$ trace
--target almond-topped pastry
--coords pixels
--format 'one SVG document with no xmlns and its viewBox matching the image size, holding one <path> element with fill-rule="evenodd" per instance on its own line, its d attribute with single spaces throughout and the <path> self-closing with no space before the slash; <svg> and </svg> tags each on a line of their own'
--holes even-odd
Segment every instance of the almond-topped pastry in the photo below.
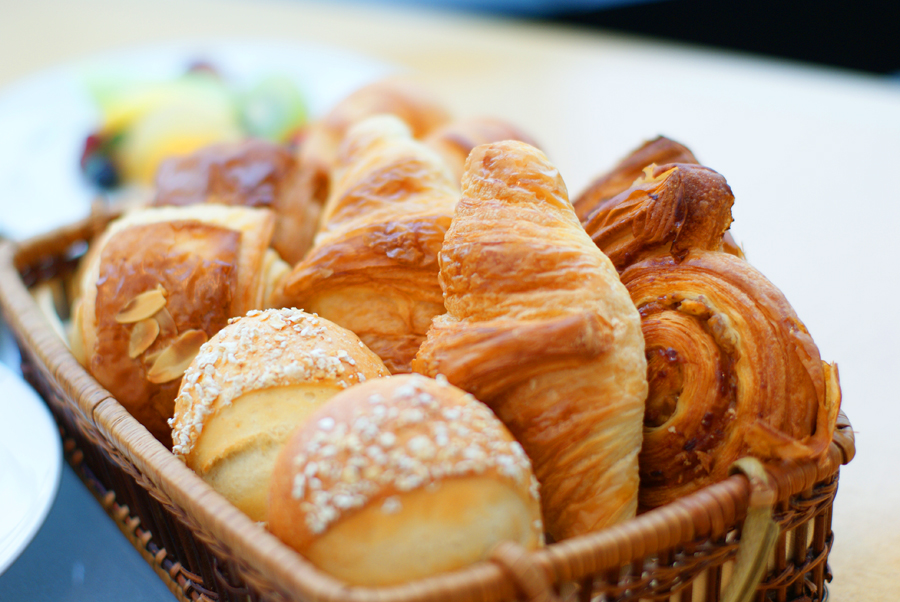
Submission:
<svg viewBox="0 0 900 602">
<path fill-rule="evenodd" d="M 211 205 L 198 206 L 154 208 L 135 211 L 111 223 L 90 250 L 81 267 L 76 287 L 78 296 L 73 306 L 73 352 L 94 376 L 126 409 L 165 445 L 170 446 L 170 430 L 166 422 L 170 418 L 181 377 L 203 343 L 225 325 L 230 317 L 269 305 L 274 288 L 289 269 L 269 247 L 275 220 L 269 210 Z"/>
<path fill-rule="evenodd" d="M 380 359 L 360 342 L 354 334 L 322 318 L 294 309 L 271 309 L 264 311 L 250 311 L 246 317 L 233 319 L 202 347 L 185 373 L 176 403 L 172 426 L 173 452 L 209 484 L 255 520 L 265 522 L 268 485 L 274 460 L 290 433 L 320 406 L 344 388 L 389 374 Z"/>
<path fill-rule="evenodd" d="M 287 304 L 311 310 L 355 332 L 385 363 L 392 373 L 410 372 L 410 362 L 423 340 L 433 317 L 444 311 L 436 261 L 459 194 L 447 167 L 436 153 L 413 138 L 409 127 L 393 115 L 377 115 L 351 128 L 342 146 L 334 186 L 324 213 L 322 228 L 305 260 L 296 265 L 284 284 Z"/>
<path fill-rule="evenodd" d="M 455 569 L 486 559 L 497 542 L 511 540 L 531 550 L 541 545 L 543 535 L 537 483 L 523 449 L 487 407 L 444 380 L 437 381 L 418 375 L 401 375 L 367 382 L 342 392 L 315 413 L 292 436 L 278 458 L 272 480 L 268 528 L 321 569 L 351 584 L 375 586 L 395 584 Z"/>
<path fill-rule="evenodd" d="M 611 262 L 585 234 L 568 200 L 565 185 L 558 171 L 539 150 L 521 142 L 507 141 L 479 146 L 469 156 L 462 182 L 462 196 L 440 253 L 440 278 L 447 313 L 436 318 L 412 365 L 415 372 L 443 376 L 489 405 L 526 449 L 542 487 L 543 509 L 548 532 L 557 540 L 600 529 L 633 517 L 637 507 L 638 469 L 642 418 L 647 391 L 646 364 L 639 315 Z"/>
</svg>

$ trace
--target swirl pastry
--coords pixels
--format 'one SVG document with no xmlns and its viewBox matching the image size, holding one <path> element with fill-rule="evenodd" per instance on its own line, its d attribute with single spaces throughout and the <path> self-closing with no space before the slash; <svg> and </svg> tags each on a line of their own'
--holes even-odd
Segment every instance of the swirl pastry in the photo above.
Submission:
<svg viewBox="0 0 900 602">
<path fill-rule="evenodd" d="M 289 436 L 309 415 L 343 389 L 389 374 L 380 359 L 362 344 L 354 334 L 326 320 L 297 310 L 271 309 L 263 312 L 251 311 L 243 318 L 234 318 L 205 344 L 186 371 L 176 401 L 172 426 L 173 452 L 214 488 L 256 521 L 266 521 L 269 483 L 275 459 Z"/>
<path fill-rule="evenodd" d="M 841 401 L 837 367 L 821 361 L 819 352 L 808 332 L 780 291 L 747 262 L 724 252 L 699 250 L 690 252 L 681 262 L 672 256 L 652 258 L 626 268 L 621 276 L 642 316 L 650 387 L 645 416 L 644 443 L 640 458 L 641 476 L 640 504 L 647 508 L 658 506 L 725 478 L 730 465 L 742 456 L 752 455 L 765 459 L 818 458 L 827 452 Z"/>
<path fill-rule="evenodd" d="M 423 339 L 434 316 L 444 312 L 438 277 L 437 256 L 459 195 L 445 165 L 435 153 L 411 137 L 410 129 L 396 117 L 385 115 L 366 119 L 350 130 L 342 148 L 334 189 L 323 216 L 323 226 L 311 251 L 286 280 L 285 295 L 291 304 L 316 313 L 356 333 L 383 360 L 392 373 L 411 371 L 409 365 Z"/>
<path fill-rule="evenodd" d="M 211 205 L 152 208 L 133 212 L 111 223 L 94 244 L 82 264 L 78 285 L 79 296 L 73 307 L 73 352 L 101 384 L 110 391 L 127 410 L 164 444 L 168 445 L 172 434 L 167 424 L 183 373 L 199 350 L 200 345 L 226 325 L 229 318 L 266 305 L 288 268 L 269 247 L 275 219 L 269 210 Z"/>
<path fill-rule="evenodd" d="M 271 484 L 269 529 L 319 567 L 352 585 L 393 585 L 466 566 L 486 558 L 500 541 L 513 541 L 530 550 L 540 546 L 543 537 L 537 484 L 525 452 L 488 408 L 456 387 L 417 375 L 403 375 L 369 381 L 340 393 L 308 419 L 291 437 L 278 458 Z"/>
<path fill-rule="evenodd" d="M 429 375 L 440 375 L 487 403 L 526 449 L 541 484 L 545 524 L 552 537 L 560 539 L 595 530 L 631 517 L 636 511 L 638 478 L 637 456 L 641 445 L 641 424 L 647 390 L 644 343 L 640 330 L 640 318 L 609 259 L 589 240 L 573 211 L 560 175 L 540 151 L 524 143 L 508 141 L 476 147 L 470 154 L 462 181 L 463 195 L 443 245 L 440 276 L 447 313 L 436 318 L 414 362 L 413 370 Z"/>
<path fill-rule="evenodd" d="M 169 158 L 161 164 L 155 178 L 156 194 L 153 204 L 158 206 L 169 205 L 180 206 L 201 203 L 213 203 L 267 208 L 272 210 L 276 216 L 272 245 L 282 258 L 293 264 L 303 256 L 310 246 L 317 224 L 305 218 L 304 209 L 297 196 L 295 180 L 298 176 L 297 161 L 285 147 L 268 141 L 252 139 L 237 142 L 212 145 L 187 156 Z"/>
<path fill-rule="evenodd" d="M 609 254 L 641 315 L 648 363 L 649 394 L 646 406 L 643 450 L 640 457 L 641 482 L 640 505 L 644 508 L 659 506 L 726 477 L 730 464 L 749 453 L 766 460 L 818 456 L 827 451 L 840 405 L 840 392 L 836 367 L 822 362 L 813 340 L 781 292 L 747 262 L 724 251 L 722 236 L 730 224 L 733 197 L 724 177 L 698 165 L 672 164 L 648 167 L 631 188 L 602 204 L 586 222 L 594 241 Z"/>
<path fill-rule="evenodd" d="M 424 140 L 427 145 L 440 154 L 450 168 L 455 182 L 459 182 L 464 170 L 465 162 L 472 149 L 482 144 L 507 140 L 518 140 L 537 147 L 536 143 L 525 133 L 514 125 L 500 119 L 480 117 L 453 121 L 432 132 Z"/>
</svg>

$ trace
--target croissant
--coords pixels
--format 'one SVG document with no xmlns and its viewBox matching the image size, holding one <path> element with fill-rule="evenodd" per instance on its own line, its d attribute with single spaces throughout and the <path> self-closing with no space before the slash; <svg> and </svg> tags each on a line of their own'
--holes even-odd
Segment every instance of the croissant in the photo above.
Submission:
<svg viewBox="0 0 900 602">
<path fill-rule="evenodd" d="M 440 278 L 447 313 L 436 318 L 412 365 L 415 372 L 442 376 L 489 405 L 523 446 L 532 461 L 542 489 L 543 514 L 548 533 L 557 540 L 602 528 L 633 516 L 637 505 L 638 465 L 643 411 L 647 390 L 645 356 L 639 316 L 609 259 L 588 238 L 573 211 L 560 175 L 540 151 L 524 143 L 508 141 L 476 147 L 469 156 L 462 182 L 462 196 L 440 254 Z"/>
<path fill-rule="evenodd" d="M 269 247 L 275 220 L 270 210 L 207 204 L 184 207 L 166 207 L 138 210 L 112 222 L 90 249 L 80 270 L 77 299 L 73 305 L 73 351 L 100 384 L 109 390 L 130 413 L 164 444 L 170 444 L 171 434 L 168 423 L 182 376 L 201 345 L 226 324 L 229 318 L 268 305 L 274 292 L 289 269 Z"/>
<path fill-rule="evenodd" d="M 252 139 L 239 142 L 215 144 L 201 149 L 190 155 L 169 158 L 161 163 L 155 178 L 156 194 L 152 204 L 157 206 L 174 205 L 180 206 L 207 202 L 228 205 L 270 208 L 276 216 L 272 245 L 281 257 L 292 263 L 299 260 L 309 248 L 317 225 L 305 217 L 302 205 L 298 205 L 296 181 L 299 176 L 297 161 L 285 147 L 265 140 Z"/>
<path fill-rule="evenodd" d="M 670 164 L 683 164 L 682 172 L 687 174 L 686 186 L 692 186 L 691 178 L 694 174 L 701 175 L 688 166 L 699 166 L 699 162 L 688 148 L 670 139 L 661 136 L 644 144 L 622 160 L 613 170 L 597 179 L 575 200 L 573 204 L 579 217 L 589 234 L 597 241 L 597 236 L 608 236 L 597 232 L 604 225 L 593 219 L 597 214 L 608 215 L 611 208 L 624 204 L 631 206 L 645 201 L 633 199 L 638 190 L 645 195 L 659 194 L 662 190 L 677 197 L 681 195 L 678 189 L 680 174 L 675 176 L 675 181 L 665 183 L 665 187 L 657 186 L 653 176 L 648 174 L 647 169 L 660 173 L 654 166 Z M 722 250 L 743 258 L 743 252 L 725 227 L 722 236 Z M 684 208 L 676 206 L 682 202 L 679 198 L 669 198 L 666 203 L 675 204 L 669 219 L 682 221 Z M 724 194 L 730 197 L 731 193 L 729 188 Z M 720 206 L 723 199 L 715 199 Z M 677 232 L 673 231 L 668 234 L 673 237 Z M 669 224 L 670 231 L 675 224 Z M 602 249 L 606 247 L 598 241 Z M 646 227 L 640 220 L 641 227 Z"/>
<path fill-rule="evenodd" d="M 531 137 L 517 127 L 501 119 L 481 117 L 453 121 L 435 130 L 424 139 L 425 143 L 443 157 L 454 176 L 454 181 L 458 182 L 462 176 L 466 159 L 473 148 L 482 144 L 507 140 L 517 140 L 538 147 Z"/>
<path fill-rule="evenodd" d="M 644 440 L 640 458 L 641 483 L 640 507 L 657 507 L 726 477 L 730 465 L 745 454 L 773 460 L 822 457 L 830 443 L 840 403 L 837 367 L 822 362 L 812 338 L 780 291 L 751 265 L 723 248 L 722 236 L 730 224 L 733 197 L 724 177 L 698 165 L 649 166 L 632 187 L 601 205 L 586 222 L 595 242 L 612 258 L 641 316 L 648 363 L 649 392 L 644 419 Z"/>
<path fill-rule="evenodd" d="M 444 312 L 439 282 L 437 256 L 459 195 L 444 162 L 424 145 L 412 139 L 410 129 L 396 117 L 385 115 L 367 119 L 350 130 L 341 150 L 334 189 L 323 214 L 323 227 L 307 257 L 297 265 L 285 282 L 284 296 L 294 305 L 316 313 L 356 333 L 385 363 L 391 373 L 410 372 L 410 364 L 434 316 Z"/>
<path fill-rule="evenodd" d="M 378 81 L 358 89 L 338 103 L 322 118 L 309 125 L 298 150 L 298 173 L 291 185 L 289 196 L 294 213 L 303 216 L 302 223 L 309 225 L 307 242 L 311 240 L 319 225 L 322 209 L 330 195 L 333 182 L 333 172 L 337 164 L 339 147 L 348 130 L 355 124 L 371 116 L 382 114 L 393 114 L 408 124 L 414 138 L 421 138 L 449 120 L 449 113 L 424 90 L 410 82 L 400 79 L 387 79 Z M 303 259 L 303 255 L 285 255 L 286 260 L 293 265 Z"/>
</svg>

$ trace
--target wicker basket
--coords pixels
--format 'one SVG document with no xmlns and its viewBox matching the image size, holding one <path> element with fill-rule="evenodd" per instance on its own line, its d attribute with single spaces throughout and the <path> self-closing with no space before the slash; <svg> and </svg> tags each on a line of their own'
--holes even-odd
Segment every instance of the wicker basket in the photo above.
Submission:
<svg viewBox="0 0 900 602">
<path fill-rule="evenodd" d="M 28 289 L 38 283 L 67 278 L 90 239 L 106 224 L 106 217 L 96 217 L 18 245 L 0 241 L 0 307 L 21 348 L 23 373 L 48 403 L 63 433 L 66 457 L 121 529 L 180 600 L 312 600 L 372 602 L 538 600 L 719 600 L 732 574 L 751 499 L 752 483 L 743 473 L 613 528 L 528 552 L 511 545 L 499 545 L 491 560 L 467 569 L 395 587 L 376 589 L 350 587 L 320 572 L 218 495 L 146 431 L 81 367 L 47 321 Z M 774 518 L 779 528 L 773 551 L 758 561 L 764 577 L 749 599 L 808 601 L 826 599 L 825 582 L 831 578 L 826 561 L 832 545 L 831 518 L 840 465 L 851 461 L 855 451 L 852 430 L 842 414 L 829 453 L 821 463 L 767 466 L 769 493 L 775 495 Z"/>
</svg>

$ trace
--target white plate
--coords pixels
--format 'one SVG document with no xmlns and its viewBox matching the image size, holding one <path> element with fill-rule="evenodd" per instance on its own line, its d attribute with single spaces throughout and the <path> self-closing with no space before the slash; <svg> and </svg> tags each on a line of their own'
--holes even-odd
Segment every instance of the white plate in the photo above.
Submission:
<svg viewBox="0 0 900 602">
<path fill-rule="evenodd" d="M 85 216 L 96 193 L 81 177 L 78 163 L 85 137 L 97 126 L 99 114 L 86 90 L 86 75 L 90 73 L 115 73 L 150 79 L 165 79 L 180 75 L 193 60 L 208 60 L 230 81 L 238 86 L 255 83 L 265 75 L 281 75 L 293 78 L 304 92 L 312 115 L 319 115 L 354 89 L 395 70 L 386 64 L 339 50 L 308 44 L 262 41 L 195 41 L 157 45 L 103 55 L 38 73 L 0 92 L 0 130 L 3 134 L 3 143 L 0 147 L 0 233 L 19 239 L 45 232 Z"/>
<path fill-rule="evenodd" d="M 43 523 L 56 496 L 61 474 L 62 449 L 57 427 L 46 405 L 28 385 L 5 366 L 0 363 L 0 456 L 0 575 L 7 569 L 31 541 Z"/>
</svg>

